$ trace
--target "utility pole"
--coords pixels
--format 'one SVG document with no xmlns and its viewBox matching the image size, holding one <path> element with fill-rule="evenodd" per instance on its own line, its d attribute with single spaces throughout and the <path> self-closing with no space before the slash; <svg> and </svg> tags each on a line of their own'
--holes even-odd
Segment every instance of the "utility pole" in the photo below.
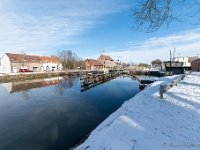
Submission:
<svg viewBox="0 0 200 150">
<path fill-rule="evenodd" d="M 172 59 L 171 61 L 172 58 L 171 49 L 170 50 L 170 68 L 171 66 L 172 61 L 171 63 Z"/>
<path fill-rule="evenodd" d="M 176 48 L 174 48 L 173 58 L 173 62 L 175 59 L 175 54 Z"/>
</svg>

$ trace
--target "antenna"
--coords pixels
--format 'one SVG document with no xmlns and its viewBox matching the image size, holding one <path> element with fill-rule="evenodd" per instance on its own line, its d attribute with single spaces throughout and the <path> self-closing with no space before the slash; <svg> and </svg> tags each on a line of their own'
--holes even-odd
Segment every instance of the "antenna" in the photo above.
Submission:
<svg viewBox="0 0 200 150">
<path fill-rule="evenodd" d="M 170 50 L 170 67 L 171 65 L 171 58 L 172 60 L 171 48 Z"/>
<path fill-rule="evenodd" d="M 175 60 L 175 54 L 176 48 L 174 48 L 173 60 L 174 58 Z"/>
<path fill-rule="evenodd" d="M 169 50 L 170 52 L 170 62 L 172 58 L 172 56 L 171 49 Z"/>
</svg>

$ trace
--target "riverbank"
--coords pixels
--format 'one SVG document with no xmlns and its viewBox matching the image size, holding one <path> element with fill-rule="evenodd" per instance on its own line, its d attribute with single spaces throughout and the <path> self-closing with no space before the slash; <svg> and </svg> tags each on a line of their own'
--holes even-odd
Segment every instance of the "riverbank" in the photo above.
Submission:
<svg viewBox="0 0 200 150">
<path fill-rule="evenodd" d="M 0 74 L 0 83 L 4 83 L 13 82 L 29 80 L 40 79 L 54 77 L 63 76 L 67 75 L 68 76 L 73 76 L 86 75 L 88 73 L 99 73 L 97 72 L 104 73 L 101 71 L 94 71 L 78 70 L 65 70 L 67 71 L 49 72 L 28 72 L 14 73 L 4 74 Z"/>
<path fill-rule="evenodd" d="M 159 89 L 160 85 L 165 85 L 177 78 L 178 76 L 163 77 L 149 86 L 134 97 L 123 104 L 117 111 L 112 114 L 94 130 L 85 142 L 76 148 L 76 150 L 80 150 L 84 149 L 91 150 L 103 149 L 108 150 L 124 150 L 135 149 L 139 150 L 172 149 L 200 149 L 200 134 L 197 132 L 200 128 L 200 73 L 193 72 L 181 81 L 178 85 L 173 87 L 166 92 L 163 99 L 160 98 Z"/>
<path fill-rule="evenodd" d="M 44 78 L 57 77 L 63 74 L 67 74 L 64 72 L 44 72 L 46 73 L 41 72 L 37 72 L 35 73 L 18 73 L 6 74 L 2 74 L 0 77 L 0 83 L 4 83 L 13 82 L 22 81 L 29 80 L 40 79 Z"/>
</svg>

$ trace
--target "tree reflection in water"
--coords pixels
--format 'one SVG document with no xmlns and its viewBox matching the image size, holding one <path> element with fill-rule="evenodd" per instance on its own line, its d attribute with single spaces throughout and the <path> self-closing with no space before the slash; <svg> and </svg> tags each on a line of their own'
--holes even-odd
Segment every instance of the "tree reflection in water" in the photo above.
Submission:
<svg viewBox="0 0 200 150">
<path fill-rule="evenodd" d="M 55 86 L 57 86 L 57 88 L 56 88 L 59 94 L 62 95 L 64 91 L 65 90 L 69 88 L 72 88 L 78 81 L 78 79 L 76 78 L 74 78 L 66 76 L 64 77 L 63 77 L 61 82 Z"/>
<path fill-rule="evenodd" d="M 21 95 L 22 94 L 21 96 L 25 99 L 23 100 L 28 100 L 30 97 L 28 91 L 29 93 L 29 89 L 28 89 L 25 91 L 26 90 L 22 91 Z"/>
</svg>

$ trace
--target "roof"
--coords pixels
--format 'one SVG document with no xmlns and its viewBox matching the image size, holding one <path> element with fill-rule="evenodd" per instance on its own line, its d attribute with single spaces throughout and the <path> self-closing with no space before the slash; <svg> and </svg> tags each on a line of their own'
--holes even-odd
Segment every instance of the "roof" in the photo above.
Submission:
<svg viewBox="0 0 200 150">
<path fill-rule="evenodd" d="M 43 63 L 47 61 L 50 62 L 56 62 L 59 60 L 55 57 L 39 56 L 28 55 L 24 54 L 18 54 L 6 53 L 6 54 L 9 58 L 12 63 L 15 62 L 15 63 L 18 62 L 23 62 L 24 59 L 26 62 L 40 62 L 42 61 Z"/>
<path fill-rule="evenodd" d="M 32 62 L 34 59 L 34 62 L 40 62 L 41 60 L 42 59 L 38 56 L 34 56 L 23 54 L 18 54 L 6 53 L 6 54 L 9 58 L 11 62 L 23 62 L 24 59 L 26 62 Z"/>
<path fill-rule="evenodd" d="M 50 62 L 57 62 L 58 60 L 58 58 L 54 57 L 40 56 L 40 58 L 41 58 L 43 63 L 46 63 L 47 61 Z"/>
<path fill-rule="evenodd" d="M 86 62 L 88 60 L 91 64 L 91 66 L 102 66 L 103 64 L 97 60 L 93 59 L 87 59 Z"/>
<path fill-rule="evenodd" d="M 200 58 L 194 60 L 190 63 L 200 63 Z"/>
<path fill-rule="evenodd" d="M 100 55 L 100 57 L 104 58 L 104 59 L 113 61 L 113 60 L 110 56 L 106 55 Z"/>
<path fill-rule="evenodd" d="M 189 61 L 188 59 L 189 63 L 190 63 L 198 58 L 199 57 L 195 56 L 193 57 L 189 57 Z"/>
</svg>

